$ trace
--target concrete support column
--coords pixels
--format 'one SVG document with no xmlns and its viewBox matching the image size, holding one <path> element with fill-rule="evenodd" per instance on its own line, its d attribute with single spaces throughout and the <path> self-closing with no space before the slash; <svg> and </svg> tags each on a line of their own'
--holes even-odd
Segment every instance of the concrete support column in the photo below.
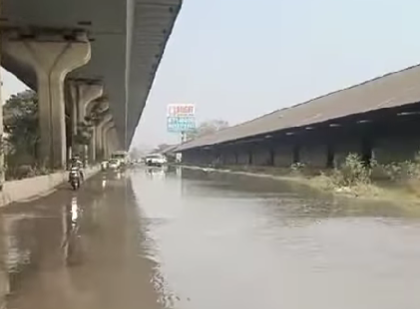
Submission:
<svg viewBox="0 0 420 309">
<path fill-rule="evenodd" d="M 64 41 L 62 36 L 44 36 L 33 39 L 23 39 L 16 35 L 9 35 L 7 39 L 3 40 L 3 51 L 18 61 L 30 67 L 32 67 L 37 77 L 37 82 L 39 106 L 40 143 L 38 156 L 41 164 L 54 169 L 63 169 L 66 165 L 66 134 L 65 125 L 64 80 L 67 74 L 75 69 L 84 65 L 90 60 L 91 54 L 90 44 L 85 34 L 80 35 L 72 41 Z"/>
<path fill-rule="evenodd" d="M 76 86 L 78 94 L 78 98 L 76 107 L 77 109 L 77 116 L 78 122 L 84 122 L 85 120 L 86 113 L 89 103 L 102 96 L 103 94 L 103 86 L 98 84 L 93 84 L 81 83 L 77 82 Z"/>
<path fill-rule="evenodd" d="M 4 155 L 4 134 L 3 129 L 4 131 L 3 120 L 3 108 L 0 108 L 0 190 L 4 189 L 3 188 L 3 184 L 5 180 L 5 174 Z M 2 93 L 3 82 L 0 74 L 0 102 L 2 102 Z M 0 53 L 0 64 L 1 62 L 1 51 Z M 2 5 L 1 0 L 0 1 L 0 10 L 1 8 L 1 3 Z M 0 51 L 1 49 L 2 45 L 1 47 L 0 45 Z"/>
<path fill-rule="evenodd" d="M 113 128 L 115 129 L 111 132 L 113 133 L 112 135 L 114 146 L 115 147 L 114 151 L 122 150 L 121 144 L 116 128 Z"/>
<path fill-rule="evenodd" d="M 103 86 L 98 84 L 90 84 L 82 82 L 77 81 L 72 83 L 76 93 L 76 100 L 74 101 L 74 105 L 76 112 L 76 116 L 77 122 L 76 126 L 81 123 L 85 122 L 85 118 L 88 106 L 91 102 L 103 95 Z M 85 145 L 78 150 L 84 162 L 88 161 L 88 148 L 90 147 Z"/>
<path fill-rule="evenodd" d="M 109 133 L 109 140 L 111 143 L 110 149 L 110 153 L 114 153 L 115 151 L 119 150 L 119 144 L 117 132 L 115 127 L 111 129 Z"/>
<path fill-rule="evenodd" d="M 105 124 L 102 131 L 102 142 L 104 153 L 105 158 L 108 159 L 110 154 L 109 149 L 110 151 L 109 131 L 114 127 L 114 123 L 112 121 Z"/>
<path fill-rule="evenodd" d="M 96 131 L 95 136 L 96 142 L 96 154 L 98 158 L 99 156 L 102 160 L 104 155 L 103 138 L 103 129 L 106 124 L 112 121 L 112 117 L 110 113 L 109 112 L 104 115 L 104 116 L 102 120 L 97 126 L 95 129 Z"/>
<path fill-rule="evenodd" d="M 72 130 L 71 132 L 72 136 L 76 136 L 77 134 L 77 122 L 78 124 L 77 113 L 76 101 L 77 99 L 77 88 L 70 82 L 67 83 L 69 97 L 68 100 L 69 100 L 68 105 L 71 111 L 70 115 L 71 119 L 71 126 Z M 72 147 L 73 148 L 75 147 L 75 143 L 73 138 Z"/>
<path fill-rule="evenodd" d="M 113 129 L 114 128 L 110 128 L 106 133 L 106 136 L 107 154 L 109 158 L 111 155 L 115 150 L 115 146 L 113 138 L 113 133 L 112 135 Z"/>
<path fill-rule="evenodd" d="M 93 109 L 96 108 L 95 112 L 98 113 L 98 112 L 102 113 L 109 109 L 109 102 L 103 97 L 97 98 L 99 99 L 89 101 L 86 105 L 85 114 L 85 116 L 97 116 L 92 114 Z M 89 160 L 92 164 L 96 162 L 97 158 L 97 141 L 98 129 L 95 125 L 92 129 L 92 134 L 90 142 L 88 149 L 89 155 Z"/>
<path fill-rule="evenodd" d="M 71 136 L 71 142 L 68 146 L 67 153 L 67 160 L 69 160 L 77 150 L 75 148 L 75 137 L 77 133 L 77 111 L 74 107 L 74 103 L 75 93 L 73 86 L 72 88 L 69 82 L 65 82 L 65 88 L 64 86 L 65 94 L 65 104 L 69 112 L 70 122 L 70 129 L 66 131 L 66 135 L 67 137 Z"/>
<path fill-rule="evenodd" d="M 88 148 L 88 155 L 90 164 L 94 164 L 96 161 L 96 137 L 97 129 L 98 128 L 94 127 L 92 129 L 92 134 Z"/>
</svg>

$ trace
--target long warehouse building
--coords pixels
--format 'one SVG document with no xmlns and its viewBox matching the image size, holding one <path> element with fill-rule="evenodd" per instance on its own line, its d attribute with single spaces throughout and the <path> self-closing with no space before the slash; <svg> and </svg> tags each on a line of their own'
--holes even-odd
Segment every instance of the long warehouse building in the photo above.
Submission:
<svg viewBox="0 0 420 309">
<path fill-rule="evenodd" d="M 282 109 L 247 122 L 187 142 L 179 146 L 177 150 L 183 153 L 184 161 L 197 164 L 209 164 L 217 160 L 224 164 L 289 166 L 294 163 L 299 162 L 318 168 L 338 166 L 349 153 L 358 153 L 366 160 L 373 158 L 383 163 L 411 159 L 420 149 L 420 64 L 403 70 L 385 75 L 354 86 L 325 95 L 291 107 Z"/>
</svg>

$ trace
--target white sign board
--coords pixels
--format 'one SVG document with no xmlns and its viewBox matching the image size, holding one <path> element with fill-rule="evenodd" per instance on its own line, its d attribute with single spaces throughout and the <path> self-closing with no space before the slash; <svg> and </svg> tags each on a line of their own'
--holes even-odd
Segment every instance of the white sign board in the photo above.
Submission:
<svg viewBox="0 0 420 309">
<path fill-rule="evenodd" d="M 193 104 L 169 104 L 167 107 L 167 117 L 195 117 L 195 105 Z"/>
<path fill-rule="evenodd" d="M 174 133 L 181 133 L 190 131 L 194 130 L 196 126 L 195 123 L 195 104 L 169 104 L 167 107 L 167 131 Z"/>
</svg>

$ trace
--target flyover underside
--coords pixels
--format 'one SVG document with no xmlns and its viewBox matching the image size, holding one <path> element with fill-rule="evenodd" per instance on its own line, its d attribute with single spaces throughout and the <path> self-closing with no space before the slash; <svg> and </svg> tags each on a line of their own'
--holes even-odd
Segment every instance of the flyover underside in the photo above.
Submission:
<svg viewBox="0 0 420 309">
<path fill-rule="evenodd" d="M 108 99 L 110 108 L 118 135 L 124 148 L 128 148 L 141 115 L 157 69 L 165 47 L 181 5 L 181 0 L 158 0 L 154 1 L 132 0 L 73 0 L 69 1 L 45 0 L 32 1 L 28 0 L 2 0 L 2 9 L 0 23 L 1 28 L 5 31 L 13 30 L 23 34 L 30 39 L 34 39 L 45 31 L 53 31 L 67 35 L 71 34 L 75 31 L 82 31 L 87 33 L 91 45 L 92 57 L 88 64 L 69 73 L 68 78 L 73 79 L 100 82 L 104 85 L 103 95 Z M 32 89 L 37 90 L 37 84 L 36 75 L 32 68 L 18 62 L 6 52 L 1 62 L 4 68 L 14 74 Z"/>
<path fill-rule="evenodd" d="M 177 16 L 181 6 L 181 0 L 157 0 L 152 2 L 143 0 L 137 0 L 134 5 L 133 22 L 133 29 L 131 43 L 129 81 L 128 90 L 129 88 L 127 123 L 127 134 L 128 144 L 130 144 L 136 128 L 142 114 L 158 68 L 164 53 L 165 47 L 174 26 L 174 22 Z"/>
<path fill-rule="evenodd" d="M 142 113 L 149 92 L 181 4 L 181 0 L 155 0 L 151 2 L 140 0 L 2 0 L 0 20 L 2 65 L 38 93 L 39 142 L 37 146 L 37 165 L 55 169 L 65 168 L 68 159 L 76 153 L 93 162 L 102 156 L 106 157 L 119 148 L 128 149 L 138 121 Z"/>
</svg>

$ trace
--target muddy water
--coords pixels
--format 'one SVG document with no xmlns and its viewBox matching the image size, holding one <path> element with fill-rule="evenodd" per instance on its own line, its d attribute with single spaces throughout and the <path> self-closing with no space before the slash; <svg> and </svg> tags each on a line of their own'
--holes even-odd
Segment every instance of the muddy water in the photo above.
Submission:
<svg viewBox="0 0 420 309">
<path fill-rule="evenodd" d="M 286 183 L 240 176 L 171 169 L 167 171 L 138 169 L 123 175 L 110 174 L 93 178 L 80 192 L 74 193 L 64 187 L 48 197 L 33 202 L 6 207 L 0 215 L 1 239 L 0 291 L 8 291 L 7 308 L 118 308 L 253 309 L 257 308 L 324 309 L 371 309 L 420 308 L 420 295 L 417 291 L 420 284 L 420 219 L 411 217 L 392 205 L 352 203 L 333 199 Z"/>
</svg>

